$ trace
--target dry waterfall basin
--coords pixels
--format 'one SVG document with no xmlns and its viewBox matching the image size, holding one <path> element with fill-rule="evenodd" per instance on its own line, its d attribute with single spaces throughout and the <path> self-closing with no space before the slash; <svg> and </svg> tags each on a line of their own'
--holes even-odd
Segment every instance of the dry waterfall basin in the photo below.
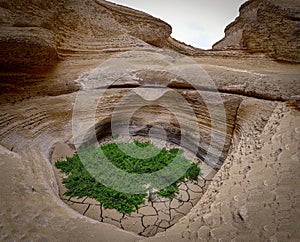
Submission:
<svg viewBox="0 0 300 242">
<path fill-rule="evenodd" d="M 299 241 L 300 193 L 299 185 L 300 173 L 300 104 L 299 51 L 296 47 L 300 37 L 296 30 L 299 25 L 299 4 L 295 1 L 268 1 L 252 0 L 241 7 L 239 18 L 226 29 L 224 39 L 215 45 L 213 51 L 199 50 L 170 38 L 171 26 L 144 13 L 99 0 L 73 1 L 54 0 L 50 2 L 25 0 L 16 2 L 6 1 L 0 2 L 0 13 L 3 18 L 0 29 L 0 42 L 3 50 L 1 55 L 0 138 L 0 194 L 0 241 L 226 241 Z M 94 131 L 100 143 L 111 142 L 111 116 L 115 117 L 116 124 L 122 131 L 127 112 L 132 114 L 129 130 L 135 139 L 145 141 L 151 128 L 163 127 L 168 138 L 167 147 L 177 147 L 181 138 L 186 138 L 185 155 L 190 156 L 189 148 L 198 143 L 196 152 L 203 174 L 195 182 L 181 182 L 178 197 L 171 199 L 158 198 L 142 205 L 138 211 L 129 215 L 119 213 L 112 209 L 104 209 L 100 203 L 87 197 L 80 199 L 64 197 L 63 174 L 54 167 L 54 162 L 76 153 L 76 137 Z M 158 92 L 167 94 L 162 103 L 175 108 L 177 116 L 169 110 L 156 104 L 143 106 L 143 100 L 133 97 L 129 103 L 122 98 L 138 88 L 140 93 L 154 94 Z M 199 67 L 202 74 L 214 84 L 214 88 L 207 82 L 196 83 L 196 88 L 190 85 L 187 79 L 198 76 L 182 75 L 180 64 L 187 62 Z M 145 58 L 144 67 L 162 66 L 166 63 L 176 63 L 171 59 L 180 56 L 175 69 L 160 69 L 142 68 L 117 72 L 124 67 L 124 56 L 140 67 L 140 57 L 135 53 L 141 53 Z M 118 74 L 117 81 L 107 89 L 107 82 L 111 65 Z M 100 101 L 92 113 L 96 123 L 95 130 L 89 124 L 91 111 L 90 100 Z M 175 50 L 171 56 L 157 60 L 149 60 L 145 56 L 161 55 Z M 171 89 L 182 96 L 186 103 L 177 100 L 166 89 Z M 81 94 L 88 99 L 80 107 L 76 102 Z M 277 29 L 276 21 L 282 21 L 286 32 Z M 187 103 L 192 108 L 194 116 L 185 110 Z M 78 115 L 81 126 L 74 122 L 74 115 Z M 271 36 L 269 47 L 265 46 L 267 36 Z M 259 24 L 269 26 L 263 31 Z M 181 136 L 180 129 L 186 130 Z"/>
<path fill-rule="evenodd" d="M 66 190 L 63 185 L 60 185 L 60 197 L 72 208 L 82 214 L 96 220 L 114 225 L 122 229 L 134 232 L 137 234 L 148 237 L 153 236 L 157 233 L 165 231 L 179 221 L 179 219 L 187 214 L 194 205 L 198 202 L 205 192 L 212 178 L 216 172 L 204 163 L 200 165 L 203 174 L 197 181 L 189 182 L 182 182 L 179 187 L 179 195 L 172 199 L 164 198 L 155 198 L 151 201 L 148 201 L 144 204 L 136 212 L 129 215 L 120 213 L 113 209 L 105 209 L 98 201 L 85 197 L 81 199 L 69 198 L 63 195 Z M 63 143 L 57 143 L 53 151 L 52 158 L 52 162 L 71 155 L 74 151 L 67 145 Z M 62 181 L 63 176 L 60 171 L 54 168 L 56 177 L 59 183 Z M 132 140 L 149 141 L 147 138 L 137 136 Z M 106 144 L 112 142 L 111 138 L 107 138 L 101 141 L 101 144 Z M 176 148 L 177 146 L 171 143 L 166 146 L 169 148 Z M 117 139 L 112 140 L 114 141 L 123 141 L 122 136 Z M 185 154 L 189 153 L 186 149 Z"/>
</svg>

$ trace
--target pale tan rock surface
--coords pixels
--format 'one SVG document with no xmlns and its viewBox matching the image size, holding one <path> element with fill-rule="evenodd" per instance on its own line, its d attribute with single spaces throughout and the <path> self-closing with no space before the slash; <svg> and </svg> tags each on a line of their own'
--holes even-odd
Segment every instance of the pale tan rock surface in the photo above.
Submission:
<svg viewBox="0 0 300 242">
<path fill-rule="evenodd" d="M 239 17 L 225 29 L 225 37 L 213 46 L 213 50 L 236 49 L 243 49 L 250 52 L 257 52 L 266 53 L 276 59 L 286 61 L 299 62 L 300 58 L 300 53 L 299 49 L 300 45 L 300 34 L 299 30 L 300 26 L 300 3 L 296 0 L 249 0 L 241 6 Z"/>
<path fill-rule="evenodd" d="M 259 54 L 252 55 L 239 51 L 202 52 L 170 38 L 171 29 L 169 25 L 146 14 L 103 1 L 0 1 L 1 24 L 0 29 L 1 62 L 0 103 L 0 158 L 0 214 L 0 241 L 40 241 L 232 241 L 300 241 L 299 226 L 299 134 L 300 114 L 299 109 L 300 85 L 298 64 L 280 63 Z M 145 238 L 118 228 L 110 221 L 99 222 L 93 219 L 100 216 L 96 207 L 83 216 L 89 205 L 84 209 L 78 206 L 75 210 L 62 201 L 59 194 L 64 188 L 56 179 L 51 161 L 73 154 L 74 148 L 72 129 L 72 116 L 77 95 L 82 83 L 77 81 L 90 74 L 92 70 L 111 58 L 113 54 L 129 50 L 141 50 L 151 53 L 155 50 L 162 51 L 158 47 L 174 49 L 179 52 L 193 54 L 193 60 L 203 68 L 214 82 L 224 100 L 226 131 L 219 125 L 212 129 L 205 104 L 184 80 L 174 79 L 170 73 L 139 71 L 124 74 L 117 84 L 109 89 L 104 97 L 104 105 L 98 107 L 96 115 L 99 124 L 97 131 L 99 136 L 104 135 L 113 108 L 123 95 L 138 86 L 148 84 L 149 90 L 156 91 L 150 84 L 156 81 L 177 91 L 193 106 L 205 143 L 209 133 L 214 132 L 225 139 L 225 145 L 223 149 L 216 143 L 215 148 L 222 153 L 221 163 L 208 164 L 217 169 L 224 162 L 216 176 L 211 175 L 212 183 L 194 208 L 176 224 L 165 232 L 152 225 L 154 220 L 149 217 L 142 222 L 149 225 L 148 233 L 162 232 L 151 238 Z M 167 111 L 148 107 L 135 116 L 136 126 L 142 127 L 155 116 L 157 124 L 166 124 Z M 273 46 L 278 52 L 278 59 L 299 60 L 297 48 L 282 41 L 281 36 L 274 34 Z M 218 93 L 199 83 L 201 95 L 213 98 Z M 104 83 L 87 78 L 87 84 L 96 92 Z M 277 5 L 290 10 L 294 1 L 276 1 Z M 262 13 L 271 14 L 266 4 L 262 2 Z M 169 103 L 177 108 L 182 106 L 170 98 Z M 195 129 L 187 119 L 186 125 L 191 131 Z M 174 120 L 167 128 L 178 128 Z M 215 121 L 222 117 L 216 112 Z M 274 9 L 274 1 L 267 1 Z M 241 13 L 247 15 L 247 6 Z M 259 43 L 262 34 L 255 37 Z M 130 110 L 132 106 L 127 103 L 126 110 Z M 290 19 L 286 23 L 290 24 L 296 21 Z M 118 219 L 119 214 L 113 214 L 114 219 Z M 162 220 L 161 227 L 168 225 Z M 287 51 L 282 49 L 288 44 Z M 296 55 L 290 55 L 292 49 Z M 290 36 L 289 32 L 282 37 Z M 129 226 L 126 220 L 124 227 Z"/>
<path fill-rule="evenodd" d="M 299 126 L 300 118 L 299 111 L 292 109 L 281 103 L 274 103 L 249 99 L 241 104 L 237 118 L 237 127 L 233 143 L 232 150 L 220 171 L 216 174 L 214 181 L 198 204 L 192 209 L 191 213 L 168 231 L 153 238 L 141 241 L 215 241 L 221 240 L 226 241 L 295 241 L 299 240 L 299 197 Z"/>
<path fill-rule="evenodd" d="M 2 69 L 13 67 L 15 72 L 17 66 L 21 71 L 30 72 L 32 68 L 38 70 L 47 64 L 53 67 L 55 57 L 63 58 L 74 52 L 81 53 L 97 53 L 123 51 L 130 48 L 148 47 L 152 48 L 149 44 L 160 47 L 165 46 L 171 33 L 171 27 L 162 21 L 144 13 L 133 10 L 100 0 L 94 1 L 82 1 L 84 2 L 59 0 L 49 2 L 41 1 L 2 1 L 0 7 L 2 16 L 0 42 L 2 47 L 1 64 Z"/>
</svg>

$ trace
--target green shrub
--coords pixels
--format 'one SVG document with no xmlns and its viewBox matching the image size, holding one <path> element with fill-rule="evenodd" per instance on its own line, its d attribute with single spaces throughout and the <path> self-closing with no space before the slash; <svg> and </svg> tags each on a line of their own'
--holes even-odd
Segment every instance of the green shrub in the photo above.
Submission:
<svg viewBox="0 0 300 242">
<path fill-rule="evenodd" d="M 182 161 L 191 163 L 189 169 L 175 182 L 168 186 L 156 192 L 157 195 L 162 197 L 173 198 L 179 193 L 178 184 L 186 179 L 191 180 L 196 180 L 200 173 L 200 170 L 195 163 L 193 163 L 185 159 L 182 155 L 183 151 L 178 149 L 159 149 L 149 142 L 144 142 L 134 141 L 134 143 L 111 143 L 101 146 L 100 148 L 91 150 L 90 155 L 97 158 L 97 153 L 101 153 L 99 149 L 100 149 L 111 163 L 120 169 L 124 170 L 129 173 L 141 174 L 144 173 L 152 173 L 160 170 L 170 164 L 176 156 L 179 156 Z M 119 212 L 129 214 L 138 209 L 140 205 L 144 203 L 146 197 L 146 193 L 138 194 L 130 194 L 117 191 L 105 186 L 96 180 L 86 169 L 82 163 L 78 154 L 75 154 L 74 156 L 63 161 L 57 161 L 54 165 L 69 177 L 63 179 L 63 183 L 68 190 L 63 194 L 71 198 L 75 197 L 79 198 L 88 197 L 95 199 L 101 203 L 106 208 L 115 209 Z M 146 159 L 140 159 L 129 156 L 122 152 L 118 147 L 118 145 L 122 145 L 122 149 L 132 152 L 139 152 L 139 155 L 147 157 L 148 153 L 156 153 L 159 155 Z M 145 149 L 139 151 L 139 147 L 147 147 L 147 153 L 143 154 Z"/>
</svg>

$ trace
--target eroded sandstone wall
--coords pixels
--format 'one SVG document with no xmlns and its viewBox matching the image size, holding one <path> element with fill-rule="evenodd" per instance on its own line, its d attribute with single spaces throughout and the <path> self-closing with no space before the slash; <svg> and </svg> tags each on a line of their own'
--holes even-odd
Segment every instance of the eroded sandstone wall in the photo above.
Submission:
<svg viewBox="0 0 300 242">
<path fill-rule="evenodd" d="M 53 1 L 31 0 L 18 1 L 0 0 L 1 81 L 0 86 L 0 195 L 0 241 L 22 240 L 77 241 L 218 241 L 299 241 L 299 114 L 298 100 L 300 96 L 299 68 L 298 64 L 278 63 L 262 55 L 245 55 L 240 52 L 226 51 L 210 52 L 210 57 L 193 58 L 210 76 L 221 94 L 226 108 L 226 145 L 224 151 L 224 164 L 218 172 L 207 192 L 186 217 L 168 231 L 149 240 L 107 224 L 90 219 L 72 209 L 60 199 L 57 182 L 50 162 L 52 149 L 58 142 L 72 147 L 72 115 L 77 95 L 80 87 L 75 80 L 99 65 L 116 53 L 128 50 L 142 50 L 151 52 L 158 47 L 174 47 L 176 51 L 194 51 L 194 49 L 170 38 L 170 26 L 148 15 L 102 1 L 69 1 L 57 0 Z M 298 23 L 296 1 L 250 1 L 242 7 L 240 18 L 227 28 L 226 38 L 217 45 L 216 49 L 246 49 L 254 51 L 263 51 L 278 59 L 295 61 L 299 60 L 297 49 L 299 39 L 294 31 Z M 142 71 L 125 77 L 118 84 L 109 89 L 105 105 L 96 113 L 99 120 L 106 119 L 123 93 L 137 86 L 144 84 L 144 80 L 160 80 L 162 85 L 175 89 L 194 106 L 201 129 L 211 132 L 220 131 L 211 129 L 203 103 L 196 101 L 193 88 L 179 81 L 170 81 L 167 75 Z M 217 93 L 201 84 L 202 92 L 213 96 Z M 141 124 L 150 119 L 152 110 L 146 110 Z M 94 88 L 101 88 L 101 80 L 96 79 Z M 94 85 L 89 79 L 87 84 Z"/>
<path fill-rule="evenodd" d="M 170 35 L 172 31 L 171 27 L 166 23 L 147 14 L 101 0 L 74 1 L 58 0 L 49 2 L 28 0 L 24 1 L 0 1 L 0 12 L 2 19 L 0 27 L 0 44 L 2 49 L 0 59 L 1 70 L 6 71 L 10 70 L 27 72 L 34 71 L 39 71 L 52 66 L 60 59 L 64 58 L 69 53 L 85 53 L 119 51 L 123 51 L 129 48 L 148 47 L 152 46 L 162 47 L 167 44 L 167 39 Z"/>
<path fill-rule="evenodd" d="M 241 6 L 239 15 L 234 22 L 227 26 L 225 30 L 225 37 L 213 46 L 213 50 L 238 49 L 243 49 L 249 52 L 260 52 L 265 53 L 274 58 L 280 60 L 296 62 L 300 62 L 300 53 L 299 49 L 300 45 L 300 3 L 296 0 L 289 0 L 285 1 L 277 0 L 250 0 Z"/>
<path fill-rule="evenodd" d="M 216 241 L 220 240 L 225 241 L 297 241 L 300 237 L 298 229 L 299 225 L 299 164 L 299 124 L 300 120 L 299 111 L 282 103 L 260 101 L 253 99 L 248 99 L 241 103 L 237 118 L 237 126 L 233 141 L 232 152 L 228 157 L 220 171 L 216 175 L 213 182 L 204 196 L 186 217 L 164 234 L 159 234 L 154 238 L 140 241 Z"/>
</svg>

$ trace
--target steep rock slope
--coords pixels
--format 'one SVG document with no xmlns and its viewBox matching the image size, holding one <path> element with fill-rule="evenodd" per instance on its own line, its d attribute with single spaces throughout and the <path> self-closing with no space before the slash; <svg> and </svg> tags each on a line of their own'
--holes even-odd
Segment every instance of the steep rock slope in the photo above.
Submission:
<svg viewBox="0 0 300 242">
<path fill-rule="evenodd" d="M 252 52 L 263 52 L 276 59 L 280 60 L 296 62 L 300 62 L 300 2 L 296 0 L 289 0 L 285 1 L 277 0 L 250 0 L 241 6 L 239 17 L 225 29 L 225 37 L 213 46 L 213 50 L 236 49 L 243 49 Z"/>
<path fill-rule="evenodd" d="M 0 68 L 1 74 L 0 91 L 1 95 L 0 102 L 15 102 L 36 96 L 57 95 L 73 92 L 80 89 L 73 80 L 86 68 L 90 68 L 98 64 L 99 59 L 104 59 L 111 54 L 131 50 L 145 49 L 150 50 L 159 47 L 173 48 L 169 41 L 172 29 L 168 24 L 145 13 L 134 10 L 101 0 L 71 1 L 65 0 L 58 0 L 46 2 L 41 0 L 10 1 L 2 0 L 0 4 L 0 44 L 1 48 L 0 55 Z"/>
<path fill-rule="evenodd" d="M 204 196 L 186 217 L 168 231 L 153 238 L 141 241 L 237 241 L 297 241 L 300 237 L 298 229 L 299 221 L 299 198 L 300 192 L 299 185 L 299 128 L 300 116 L 298 111 L 282 103 L 268 102 L 252 99 L 247 99 L 241 105 L 237 117 L 236 130 L 231 153 Z"/>
<path fill-rule="evenodd" d="M 161 47 L 167 45 L 167 40 L 171 33 L 171 27 L 162 21 L 144 13 L 104 1 L 100 0 L 95 1 L 91 0 L 83 1 L 79 3 L 75 1 L 58 0 L 48 2 L 27 0 L 25 1 L 0 1 L 0 13 L 2 17 L 0 36 L 0 44 L 2 48 L 0 59 L 1 70 L 8 70 L 12 68 L 15 70 L 27 71 L 38 70 L 51 67 L 59 57 L 63 58 L 68 53 L 80 52 L 91 53 L 100 52 L 123 51 L 129 48 L 148 47 L 151 45 Z"/>
</svg>

